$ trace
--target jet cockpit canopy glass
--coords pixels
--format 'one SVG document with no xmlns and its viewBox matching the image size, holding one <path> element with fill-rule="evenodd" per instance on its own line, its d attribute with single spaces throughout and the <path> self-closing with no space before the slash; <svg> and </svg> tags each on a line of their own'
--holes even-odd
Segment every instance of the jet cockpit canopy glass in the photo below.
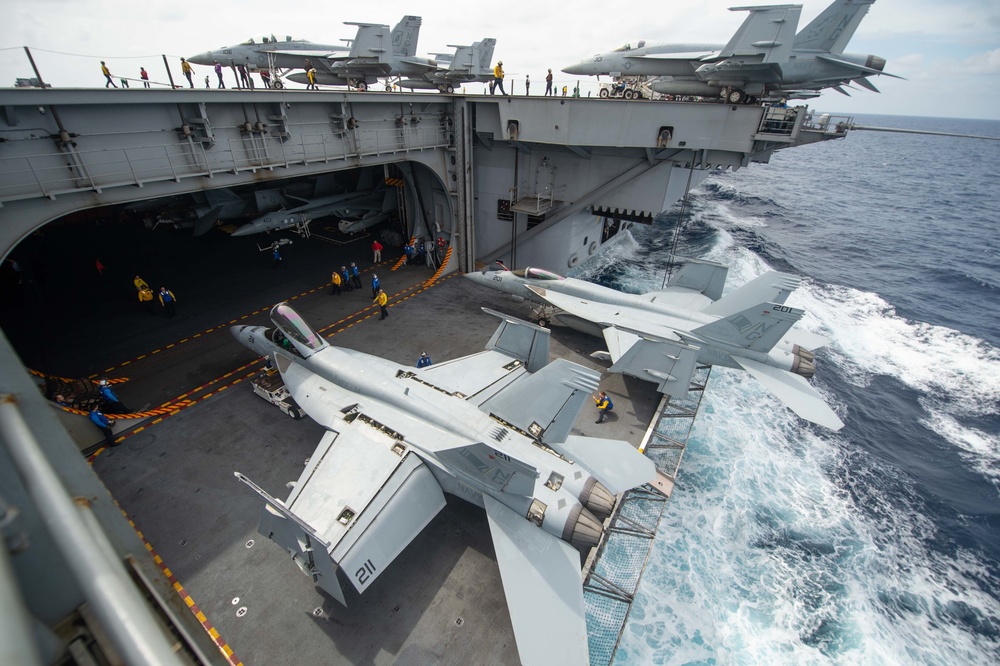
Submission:
<svg viewBox="0 0 1000 666">
<path fill-rule="evenodd" d="M 628 51 L 632 49 L 633 47 L 631 43 L 627 43 L 619 48 L 614 49 L 614 52 L 619 52 Z M 639 40 L 634 48 L 643 48 L 645 45 L 645 40 Z"/>
<path fill-rule="evenodd" d="M 270 315 L 273 322 L 289 339 L 297 347 L 303 352 L 303 356 L 309 356 L 309 352 L 315 352 L 328 345 L 326 341 L 307 324 L 298 313 L 285 302 L 281 302 L 272 308 Z"/>
<path fill-rule="evenodd" d="M 529 267 L 521 271 L 515 271 L 515 273 L 528 279 L 547 281 L 559 281 L 564 280 L 567 278 L 543 269 Z"/>
</svg>

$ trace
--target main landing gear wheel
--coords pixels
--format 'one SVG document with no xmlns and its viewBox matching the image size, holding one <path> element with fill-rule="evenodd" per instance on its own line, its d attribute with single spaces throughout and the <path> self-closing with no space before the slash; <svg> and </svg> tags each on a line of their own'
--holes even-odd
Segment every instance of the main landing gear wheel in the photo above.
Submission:
<svg viewBox="0 0 1000 666">
<path fill-rule="evenodd" d="M 608 89 L 604 88 L 602 88 L 599 93 L 599 97 L 603 99 L 607 99 L 609 97 L 609 93 Z"/>
<path fill-rule="evenodd" d="M 538 326 L 543 327 L 548 327 L 549 323 L 548 319 L 544 318 L 539 318 L 537 322 Z"/>
<path fill-rule="evenodd" d="M 281 80 L 277 79 L 272 83 L 272 87 L 279 90 L 284 88 L 283 82 Z"/>
<path fill-rule="evenodd" d="M 448 94 L 452 94 L 456 91 L 455 90 L 454 86 L 451 84 L 447 84 L 445 87 L 444 92 Z"/>
<path fill-rule="evenodd" d="M 743 90 L 737 89 L 730 89 L 727 94 L 726 99 L 728 103 L 733 104 L 740 104 L 746 101 L 746 94 Z"/>
</svg>

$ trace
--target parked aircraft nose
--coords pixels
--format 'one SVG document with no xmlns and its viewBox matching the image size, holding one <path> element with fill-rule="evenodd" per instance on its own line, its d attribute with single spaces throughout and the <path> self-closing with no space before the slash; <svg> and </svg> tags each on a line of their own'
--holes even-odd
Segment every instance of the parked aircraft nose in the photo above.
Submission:
<svg viewBox="0 0 1000 666">
<path fill-rule="evenodd" d="M 565 67 L 561 71 L 568 74 L 579 75 L 589 75 L 595 73 L 595 63 L 591 60 L 585 60 L 572 65 Z"/>
<path fill-rule="evenodd" d="M 211 52 L 206 52 L 187 58 L 187 61 L 193 64 L 208 66 L 214 65 L 215 62 L 218 58 Z"/>
</svg>

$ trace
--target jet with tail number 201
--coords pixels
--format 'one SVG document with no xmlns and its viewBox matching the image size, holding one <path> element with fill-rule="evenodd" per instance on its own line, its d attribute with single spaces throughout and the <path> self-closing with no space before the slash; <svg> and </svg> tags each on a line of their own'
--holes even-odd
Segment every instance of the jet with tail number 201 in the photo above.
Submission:
<svg viewBox="0 0 1000 666">
<path fill-rule="evenodd" d="M 656 479 L 654 464 L 626 442 L 569 434 L 580 409 L 598 384 L 598 373 L 563 359 L 548 361 L 549 330 L 486 310 L 502 320 L 484 352 L 418 369 L 329 344 L 284 302 L 270 311 L 275 328 L 236 326 L 230 330 L 240 342 L 258 354 L 270 356 L 298 407 L 327 430 L 286 501 L 274 498 L 237 472 L 265 501 L 258 530 L 286 549 L 295 563 L 323 589 L 346 606 L 337 570 L 362 594 L 445 505 L 445 491 L 486 509 L 521 663 L 528 664 L 587 664 L 588 654 L 580 550 L 597 545 L 618 493 Z"/>
<path fill-rule="evenodd" d="M 722 290 L 729 269 L 713 262 L 688 260 L 662 290 L 636 295 L 533 268 L 513 272 L 495 264 L 479 272 L 468 273 L 466 277 L 478 284 L 557 308 L 556 318 L 567 326 L 605 339 L 612 363 L 611 370 L 656 383 L 662 393 L 684 398 L 697 364 L 723 366 L 746 371 L 801 418 L 838 431 L 844 424 L 806 379 L 815 374 L 815 356 L 811 350 L 829 344 L 825 337 L 791 328 L 805 313 L 783 303 L 800 282 L 800 277 L 770 271 L 723 297 Z"/>
</svg>

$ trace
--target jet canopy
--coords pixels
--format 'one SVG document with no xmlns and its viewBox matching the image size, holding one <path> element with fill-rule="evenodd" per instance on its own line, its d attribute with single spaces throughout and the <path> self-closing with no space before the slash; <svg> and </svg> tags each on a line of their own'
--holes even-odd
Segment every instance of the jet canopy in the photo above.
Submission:
<svg viewBox="0 0 1000 666">
<path fill-rule="evenodd" d="M 619 52 L 628 51 L 633 48 L 630 42 L 618 48 L 614 49 L 614 52 Z M 644 47 L 646 43 L 645 40 L 639 40 L 636 44 L 635 48 L 639 49 Z"/>
<path fill-rule="evenodd" d="M 303 357 L 307 357 L 327 346 L 327 342 L 307 324 L 301 316 L 285 302 L 281 302 L 273 307 L 270 314 L 272 320 L 275 325 L 301 353 Z"/>
<path fill-rule="evenodd" d="M 515 275 L 529 279 L 544 281 L 561 281 L 566 279 L 566 278 L 557 274 L 541 269 L 531 267 L 521 270 L 513 271 Z"/>
</svg>

